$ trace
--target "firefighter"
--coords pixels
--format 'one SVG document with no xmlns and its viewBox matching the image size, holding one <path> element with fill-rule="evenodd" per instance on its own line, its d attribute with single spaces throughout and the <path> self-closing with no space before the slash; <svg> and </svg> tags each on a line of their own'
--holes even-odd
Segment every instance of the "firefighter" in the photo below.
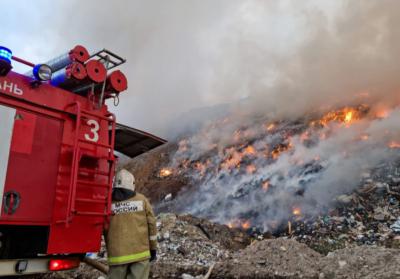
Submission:
<svg viewBox="0 0 400 279">
<path fill-rule="evenodd" d="M 139 279 L 148 278 L 150 269 L 150 261 L 156 260 L 157 235 L 156 222 L 152 208 L 145 196 L 135 191 L 135 178 L 131 173 L 123 169 L 116 174 L 112 196 L 112 214 L 108 231 L 106 233 L 106 240 L 108 256 L 108 262 L 110 267 L 108 275 L 110 279 L 121 279 L 126 278 Z"/>
</svg>

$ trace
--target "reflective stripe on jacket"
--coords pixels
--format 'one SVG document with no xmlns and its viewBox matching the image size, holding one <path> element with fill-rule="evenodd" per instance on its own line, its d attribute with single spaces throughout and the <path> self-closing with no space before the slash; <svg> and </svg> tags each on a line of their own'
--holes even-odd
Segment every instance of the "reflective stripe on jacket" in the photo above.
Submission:
<svg viewBox="0 0 400 279">
<path fill-rule="evenodd" d="M 127 200 L 112 203 L 112 215 L 110 219 L 110 225 L 106 237 L 108 257 L 108 261 L 110 265 L 116 265 L 142 261 L 150 258 L 150 250 L 155 250 L 157 247 L 157 235 L 156 222 L 153 211 L 149 202 L 142 194 L 136 193 L 135 196 Z"/>
</svg>

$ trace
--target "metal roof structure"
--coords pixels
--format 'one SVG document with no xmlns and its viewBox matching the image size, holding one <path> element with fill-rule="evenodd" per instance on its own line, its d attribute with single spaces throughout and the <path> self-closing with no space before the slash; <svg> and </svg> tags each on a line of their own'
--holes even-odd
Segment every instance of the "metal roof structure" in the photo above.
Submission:
<svg viewBox="0 0 400 279">
<path fill-rule="evenodd" d="M 132 158 L 151 150 L 167 142 L 167 141 L 151 134 L 146 132 L 117 123 L 115 131 L 115 151 L 119 152 L 127 156 Z"/>
</svg>

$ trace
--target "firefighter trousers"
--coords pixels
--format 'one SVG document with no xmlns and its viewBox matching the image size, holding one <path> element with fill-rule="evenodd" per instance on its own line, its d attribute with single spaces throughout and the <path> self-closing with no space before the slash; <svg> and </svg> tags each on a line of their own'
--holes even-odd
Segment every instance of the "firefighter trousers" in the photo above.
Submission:
<svg viewBox="0 0 400 279">
<path fill-rule="evenodd" d="M 148 279 L 150 270 L 150 264 L 149 260 L 145 260 L 145 261 L 136 262 L 127 264 L 110 266 L 108 277 L 110 279 Z"/>
</svg>

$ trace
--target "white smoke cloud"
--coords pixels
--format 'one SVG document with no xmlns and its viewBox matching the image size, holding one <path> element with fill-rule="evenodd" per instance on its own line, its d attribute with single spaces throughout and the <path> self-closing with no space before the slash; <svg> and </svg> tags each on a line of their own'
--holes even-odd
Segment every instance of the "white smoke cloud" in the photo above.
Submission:
<svg viewBox="0 0 400 279">
<path fill-rule="evenodd" d="M 273 229 L 273 224 L 278 224 L 292 217 L 294 206 L 307 216 L 322 213 L 334 206 L 337 197 L 342 194 L 349 194 L 363 183 L 362 174 L 369 171 L 382 163 L 389 163 L 400 156 L 397 149 L 389 149 L 388 144 L 399 139 L 400 133 L 396 123 L 400 116 L 400 110 L 396 109 L 385 119 L 371 119 L 370 115 L 349 124 L 331 122 L 327 127 L 314 130 L 306 119 L 284 122 L 276 125 L 273 131 L 265 132 L 264 121 L 257 120 L 250 124 L 246 124 L 239 139 L 234 138 L 234 132 L 227 127 L 229 122 L 207 127 L 182 142 L 179 150 L 174 156 L 171 168 L 176 171 L 182 168 L 181 163 L 187 161 L 193 162 L 185 173 L 193 178 L 193 189 L 177 197 L 176 203 L 178 210 L 209 218 L 222 223 L 230 223 L 236 220 L 248 220 L 252 225 L 268 230 Z M 291 148 L 283 152 L 274 160 L 263 154 L 271 154 L 276 144 L 291 142 Z M 237 153 L 242 153 L 232 167 L 223 169 L 228 159 L 235 158 Z M 215 136 L 221 133 L 231 135 L 230 139 L 222 139 Z M 242 154 L 250 144 L 254 149 L 254 153 Z M 250 164 L 256 168 L 251 172 L 245 171 Z M 205 172 L 195 166 L 199 163 L 203 165 Z M 303 139 L 306 131 L 310 141 Z M 267 190 L 262 187 L 268 181 Z M 235 151 L 230 151 L 232 146 Z"/>
<path fill-rule="evenodd" d="M 4 30 L 10 31 L 4 36 L 4 42 L 22 56 L 35 62 L 44 61 L 78 43 L 85 45 L 94 50 L 106 47 L 127 58 L 128 62 L 123 69 L 128 76 L 129 90 L 122 95 L 120 107 L 115 110 L 121 122 L 171 138 L 191 121 L 207 119 L 210 114 L 193 116 L 193 109 L 225 103 L 231 105 L 242 99 L 246 99 L 247 106 L 234 107 L 239 111 L 273 113 L 279 116 L 297 116 L 317 107 L 349 102 L 360 96 L 368 94 L 371 101 L 388 102 L 398 98 L 399 44 L 398 34 L 399 2 L 391 0 L 360 2 L 342 0 L 338 1 L 258 1 L 254 0 L 236 1 L 184 1 L 180 0 L 164 1 L 72 1 L 58 2 L 41 0 L 33 2 L 10 2 L 9 12 L 0 19 Z"/>
<path fill-rule="evenodd" d="M 246 70 L 252 63 L 256 62 L 265 50 L 280 51 L 292 34 L 297 33 L 296 22 L 291 19 L 290 1 L 285 5 L 277 5 L 274 0 L 265 3 L 254 1 L 151 1 L 84 1 L 72 1 L 56 2 L 43 0 L 32 3 L 28 1 L 10 3 L 8 13 L 0 19 L 4 30 L 8 30 L 3 43 L 13 49 L 15 54 L 36 62 L 45 61 L 79 43 L 93 50 L 108 48 L 127 58 L 128 62 L 123 68 L 129 79 L 129 89 L 121 100 L 121 106 L 116 110 L 120 120 L 130 125 L 167 135 L 172 122 L 176 120 L 178 116 L 195 108 L 204 107 L 220 103 L 230 103 L 242 97 L 252 95 L 246 88 L 247 81 L 239 88 L 231 81 L 229 71 L 235 76 L 233 69 Z M 256 45 L 264 42 L 270 46 L 266 50 Z M 286 49 L 294 46 L 290 39 Z M 259 61 L 261 68 L 268 68 L 268 62 L 265 66 Z M 270 41 L 281 42 L 272 45 Z"/>
</svg>

